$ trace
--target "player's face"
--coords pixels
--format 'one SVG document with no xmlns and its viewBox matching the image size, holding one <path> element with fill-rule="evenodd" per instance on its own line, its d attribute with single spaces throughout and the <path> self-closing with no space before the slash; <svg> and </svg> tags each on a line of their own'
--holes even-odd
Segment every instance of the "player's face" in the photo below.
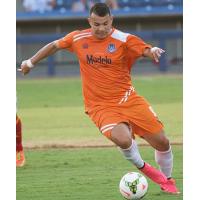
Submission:
<svg viewBox="0 0 200 200">
<path fill-rule="evenodd" d="M 99 39 L 103 39 L 107 37 L 111 31 L 112 27 L 112 23 L 113 19 L 112 16 L 108 15 L 107 15 L 103 17 L 101 17 L 92 13 L 90 17 L 91 18 L 88 18 L 89 23 L 91 27 L 92 33 L 93 35 Z"/>
</svg>

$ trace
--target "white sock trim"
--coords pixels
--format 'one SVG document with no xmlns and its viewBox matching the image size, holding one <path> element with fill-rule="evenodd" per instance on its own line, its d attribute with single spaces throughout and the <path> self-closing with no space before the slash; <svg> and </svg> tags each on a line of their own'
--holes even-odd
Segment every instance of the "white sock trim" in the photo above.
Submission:
<svg viewBox="0 0 200 200">
<path fill-rule="evenodd" d="M 172 151 L 171 146 L 168 147 L 170 148 L 166 151 L 162 151 L 154 150 L 160 154 L 166 154 Z"/>
</svg>

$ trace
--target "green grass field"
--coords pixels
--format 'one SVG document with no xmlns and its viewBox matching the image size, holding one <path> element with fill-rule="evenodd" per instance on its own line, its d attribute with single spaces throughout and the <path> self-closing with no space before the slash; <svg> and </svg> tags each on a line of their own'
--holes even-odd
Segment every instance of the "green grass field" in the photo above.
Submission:
<svg viewBox="0 0 200 200">
<path fill-rule="evenodd" d="M 123 200 L 118 190 L 118 185 L 122 175 L 130 171 L 138 171 L 129 162 L 125 161 L 121 154 L 120 154 L 116 148 L 93 148 L 87 149 L 63 149 L 26 151 L 27 163 L 25 167 L 21 169 L 17 169 L 17 200 L 24 200 L 78 200 Z M 149 188 L 148 193 L 144 200 L 182 200 L 182 195 L 178 196 L 167 195 L 162 193 L 157 185 L 148 180 Z M 182 190 L 182 146 L 173 146 L 175 153 L 175 164 L 174 175 L 176 178 L 178 187 Z M 153 161 L 153 150 L 149 147 L 141 147 L 140 150 L 145 160 L 155 165 Z"/>
<path fill-rule="evenodd" d="M 23 122 L 23 141 L 26 152 L 26 167 L 17 170 L 17 200 L 47 200 L 55 199 L 58 200 L 66 199 L 97 200 L 118 200 L 122 199 L 118 191 L 118 184 L 121 177 L 128 171 L 137 171 L 122 156 L 115 147 L 107 148 L 86 148 L 64 149 L 58 147 L 67 146 L 94 146 L 111 145 L 111 143 L 100 134 L 98 130 L 84 113 L 81 90 L 81 84 L 78 78 L 59 79 L 27 80 L 17 80 L 18 109 L 18 113 Z M 158 115 L 165 125 L 165 130 L 172 143 L 182 143 L 182 76 L 157 76 L 155 77 L 135 77 L 134 84 L 138 93 L 146 97 L 149 101 Z M 182 192 L 182 145 L 173 145 L 175 161 L 174 176 L 177 180 L 178 185 Z M 143 199 L 157 200 L 182 199 L 182 195 L 178 196 L 162 195 L 159 189 L 156 185 L 149 181 L 149 190 L 148 195 Z M 153 150 L 147 146 L 140 146 L 141 153 L 143 158 L 154 165 Z M 43 149 L 34 150 L 38 147 L 43 147 Z M 56 150 L 49 147 L 57 147 Z M 144 141 L 138 140 L 139 144 Z"/>
</svg>

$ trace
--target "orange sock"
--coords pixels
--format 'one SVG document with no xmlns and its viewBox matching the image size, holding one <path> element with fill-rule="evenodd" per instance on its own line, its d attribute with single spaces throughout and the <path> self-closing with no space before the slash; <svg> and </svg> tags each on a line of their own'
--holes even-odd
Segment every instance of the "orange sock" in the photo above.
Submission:
<svg viewBox="0 0 200 200">
<path fill-rule="evenodd" d="M 22 141 L 22 126 L 20 118 L 16 115 L 16 151 L 22 151 L 23 150 Z"/>
</svg>

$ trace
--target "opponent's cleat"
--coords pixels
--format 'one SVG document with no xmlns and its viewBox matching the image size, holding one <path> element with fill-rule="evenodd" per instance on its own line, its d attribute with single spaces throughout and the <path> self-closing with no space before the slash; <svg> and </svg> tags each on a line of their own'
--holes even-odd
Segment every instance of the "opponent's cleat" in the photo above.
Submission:
<svg viewBox="0 0 200 200">
<path fill-rule="evenodd" d="M 20 152 L 16 152 L 16 166 L 18 167 L 20 167 L 24 166 L 25 162 L 25 156 L 23 151 L 18 151 Z"/>
<path fill-rule="evenodd" d="M 161 190 L 164 192 L 172 194 L 180 194 L 180 192 L 177 188 L 175 182 L 176 181 L 172 178 L 168 179 L 166 183 L 162 184 L 160 184 Z"/>
</svg>

